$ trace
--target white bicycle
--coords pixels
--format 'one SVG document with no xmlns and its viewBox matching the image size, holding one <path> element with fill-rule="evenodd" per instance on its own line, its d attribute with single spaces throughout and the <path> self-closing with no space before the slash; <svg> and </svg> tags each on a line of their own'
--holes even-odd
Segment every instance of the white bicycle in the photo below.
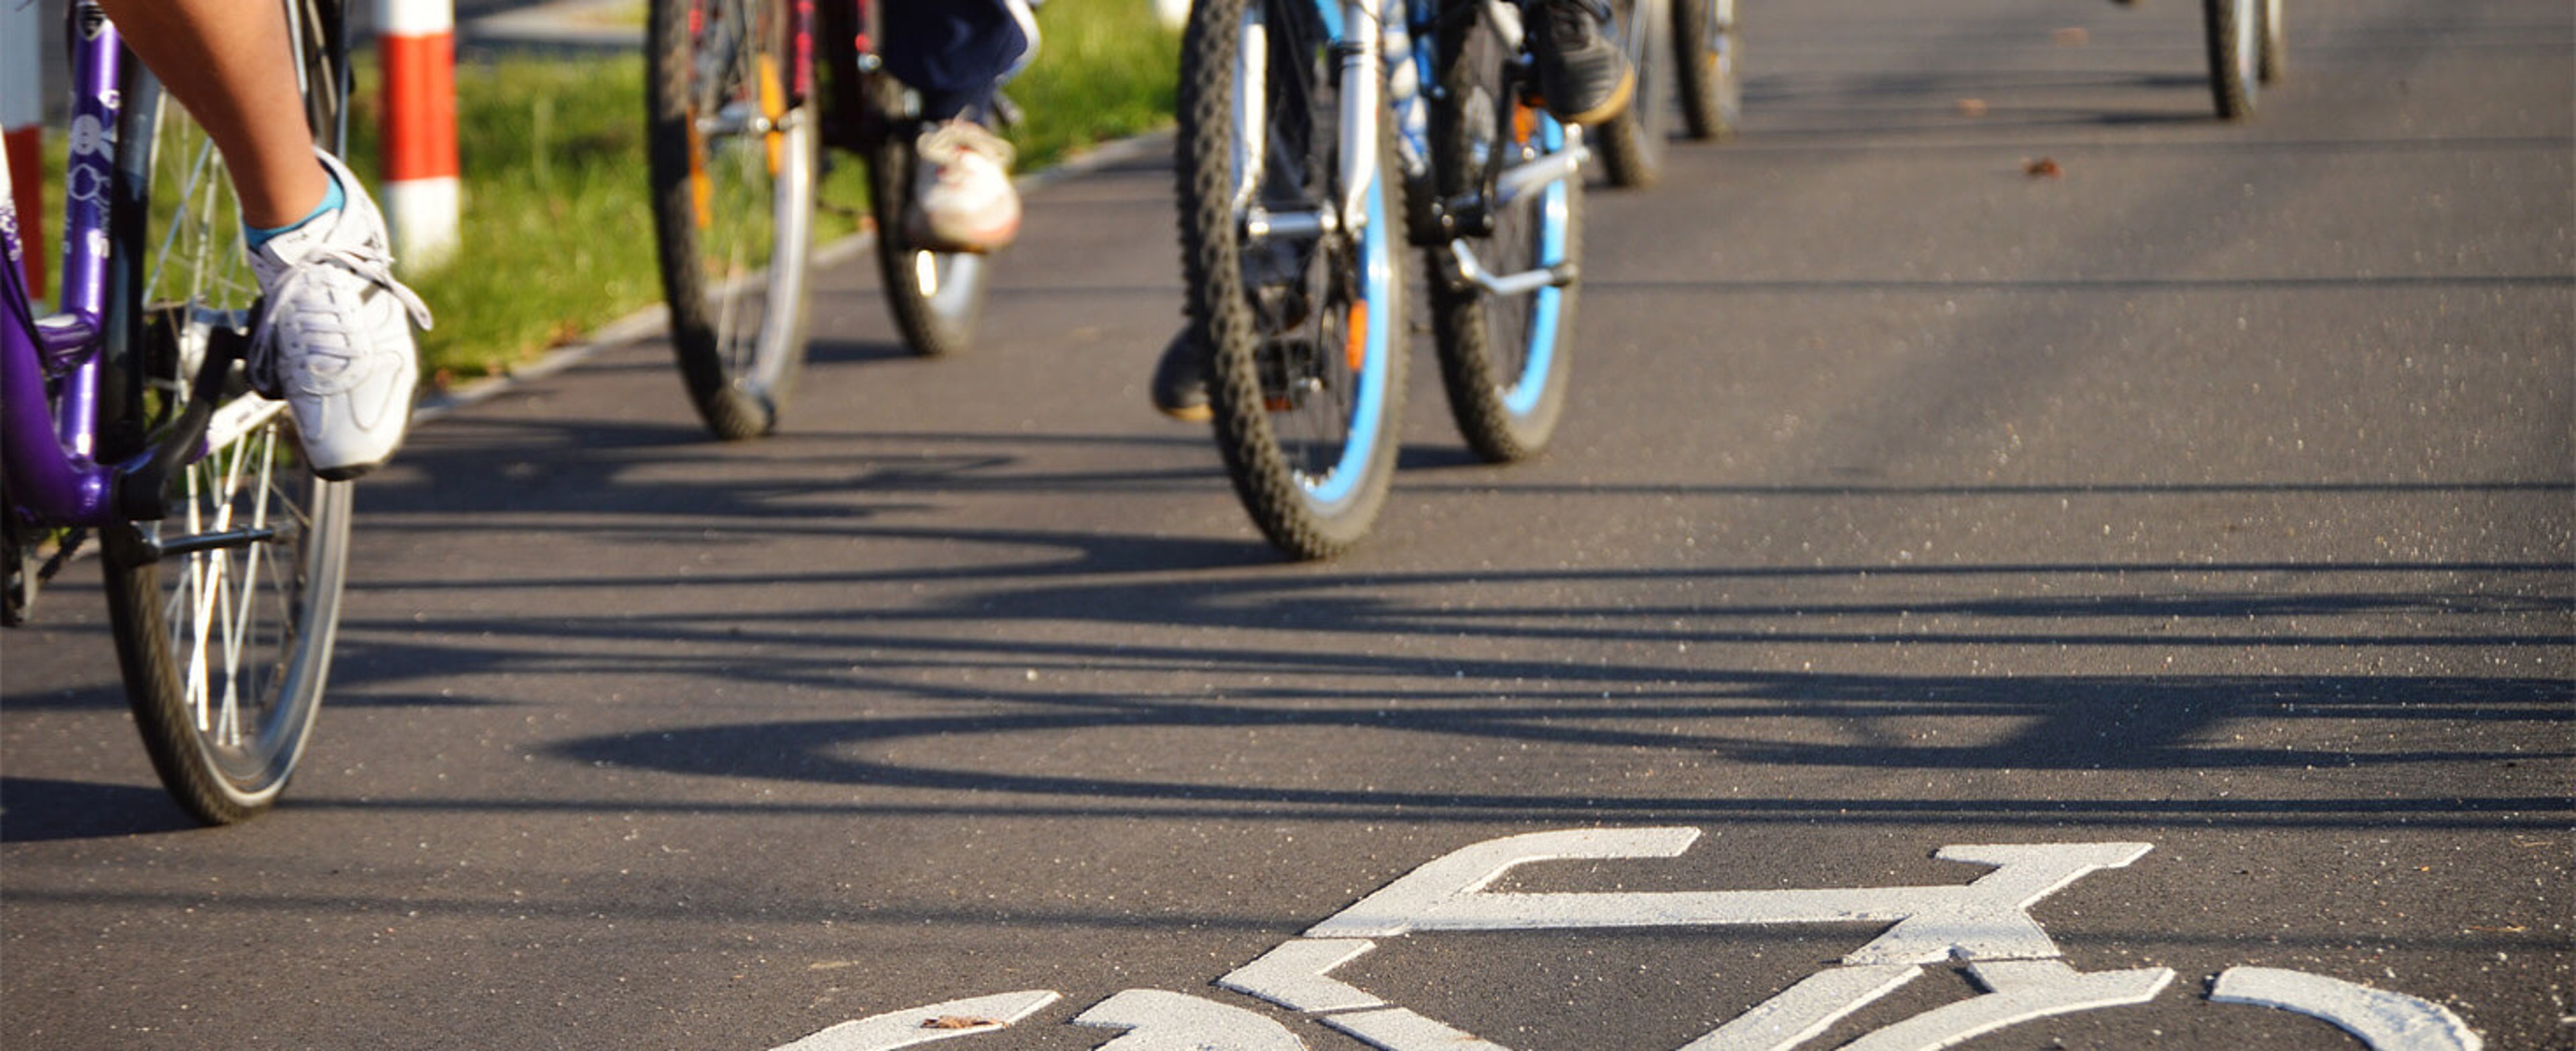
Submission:
<svg viewBox="0 0 2576 1051">
<path fill-rule="evenodd" d="M 2028 911 L 2038 901 L 2097 870 L 2126 867 L 2153 848 L 2141 842 L 1946 846 L 1935 856 L 1992 869 L 1968 884 L 1752 891 L 1563 893 L 1500 892 L 1487 889 L 1516 867 L 1550 860 L 1678 857 L 1701 833 L 1690 827 L 1547 831 L 1480 842 L 1426 864 L 1215 982 L 1224 988 L 1290 1010 L 1383 1051 L 1502 1051 L 1506 1049 L 1331 976 L 1387 939 L 1434 932 L 1882 923 L 1891 925 L 1861 948 L 1686 1044 L 1678 1051 L 1790 1051 L 1938 965 L 1960 961 L 1985 992 L 1879 1028 L 1842 1045 L 1845 1051 L 1931 1051 L 2038 1018 L 2151 1002 L 2175 983 L 2169 967 L 2079 973 Z M 2211 1001 L 2292 1011 L 2336 1024 L 2379 1051 L 2476 1051 L 2484 1041 L 2452 1012 L 2427 1000 L 2303 972 L 2239 966 L 2221 973 L 2207 996 Z M 1194 995 L 1142 988 L 1120 992 L 1072 1017 L 1070 1024 L 1124 1030 L 1097 1051 L 1304 1051 L 1307 1045 L 1290 1027 L 1261 1012 Z M 1061 999 L 1053 990 L 1028 990 L 952 1001 L 842 1023 L 775 1051 L 884 1051 L 1008 1028 Z"/>
</svg>

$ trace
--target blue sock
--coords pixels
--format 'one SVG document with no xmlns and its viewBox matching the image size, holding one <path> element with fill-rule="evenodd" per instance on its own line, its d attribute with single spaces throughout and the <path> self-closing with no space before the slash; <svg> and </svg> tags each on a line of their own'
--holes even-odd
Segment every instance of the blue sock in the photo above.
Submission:
<svg viewBox="0 0 2576 1051">
<path fill-rule="evenodd" d="M 244 225 L 249 249 L 258 249 L 275 237 L 303 227 L 316 219 L 336 211 L 346 203 L 346 197 L 336 177 L 325 168 L 328 184 L 325 196 L 319 205 L 304 217 L 284 226 L 266 228 Z"/>
</svg>

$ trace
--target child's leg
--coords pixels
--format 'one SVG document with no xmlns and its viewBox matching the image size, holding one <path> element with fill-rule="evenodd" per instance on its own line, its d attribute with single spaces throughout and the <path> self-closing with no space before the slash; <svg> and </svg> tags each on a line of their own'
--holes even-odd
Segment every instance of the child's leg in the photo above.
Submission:
<svg viewBox="0 0 2576 1051">
<path fill-rule="evenodd" d="M 247 225 L 279 228 L 305 219 L 326 197 L 332 180 L 315 159 L 282 8 L 273 0 L 101 0 L 127 42 L 215 141 L 233 178 Z"/>
<path fill-rule="evenodd" d="M 888 70 L 921 95 L 924 120 L 939 121 L 961 116 L 978 117 L 998 86 L 1032 44 L 1014 8 L 1000 0 L 887 0 L 880 9 L 884 39 L 880 49 Z"/>
</svg>

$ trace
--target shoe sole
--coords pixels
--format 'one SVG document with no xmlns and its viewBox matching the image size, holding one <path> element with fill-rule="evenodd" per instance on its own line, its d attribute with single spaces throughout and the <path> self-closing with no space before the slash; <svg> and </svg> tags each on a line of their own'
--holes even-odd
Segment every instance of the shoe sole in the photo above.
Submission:
<svg viewBox="0 0 2576 1051">
<path fill-rule="evenodd" d="M 332 482 L 347 482 L 356 480 L 389 463 L 410 435 L 417 404 L 406 406 L 402 436 L 383 458 L 367 463 L 329 468 L 314 467 L 313 473 L 321 479 Z"/>
<path fill-rule="evenodd" d="M 932 234 L 923 223 L 907 219 L 902 233 L 906 249 L 944 254 L 961 254 L 984 255 L 1006 248 L 1015 241 L 1020 224 L 1015 221 L 1007 227 L 979 239 L 981 243 L 943 241 Z"/>
<path fill-rule="evenodd" d="M 1636 86 L 1636 78 L 1632 69 L 1624 76 L 1608 101 L 1582 113 L 1573 115 L 1556 115 L 1561 122 L 1585 126 L 1595 125 L 1615 118 L 1621 114 L 1632 100 Z"/>
</svg>

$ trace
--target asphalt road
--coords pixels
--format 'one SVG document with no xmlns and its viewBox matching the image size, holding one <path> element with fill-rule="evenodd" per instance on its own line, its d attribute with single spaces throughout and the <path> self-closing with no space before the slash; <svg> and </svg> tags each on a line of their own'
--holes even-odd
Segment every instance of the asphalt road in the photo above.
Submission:
<svg viewBox="0 0 2576 1051">
<path fill-rule="evenodd" d="M 1804 979 L 1921 977 L 1827 1028 L 1825 1047 L 1997 988 L 2053 1004 L 2065 970 L 2160 984 L 2143 1003 L 2023 1022 L 1970 1047 L 2359 1047 L 2305 1014 L 2209 1001 L 2211 977 L 2241 967 L 2287 968 L 2444 1007 L 2494 1048 L 2569 1047 L 2576 478 L 2576 12 L 2561 0 L 2292 0 L 2293 72 L 2249 126 L 2211 120 L 2194 4 L 2009 0 L 1748 2 L 1748 126 L 1737 144 L 1677 147 L 1663 188 L 1594 196 L 1574 408 L 1547 457 L 1507 469 L 1473 463 L 1428 379 L 1413 392 L 1398 487 L 1372 541 L 1334 563 L 1282 564 L 1237 508 L 1206 432 L 1152 415 L 1142 381 L 1179 308 L 1169 178 L 1153 161 L 1118 164 L 1035 193 L 1024 243 L 1002 259 L 984 346 L 953 361 L 906 356 L 857 261 L 825 274 L 812 369 L 783 435 L 733 446 L 705 439 L 658 342 L 629 344 L 423 427 L 402 461 L 363 486 L 355 580 L 333 695 L 306 770 L 277 812 L 237 829 L 193 830 L 156 788 L 124 712 L 92 583 L 49 591 L 41 629 L 7 636 L 0 758 L 0 1045 L 43 1048 L 775 1048 L 847 1020 L 1017 989 L 1061 994 L 972 1048 L 1094 1048 L 1118 1034 L 1071 1018 L 1146 1020 L 1120 1048 L 1167 1047 L 1361 1047 L 1344 1030 L 1431 1023 L 1384 1046 L 1586 1051 L 1678 1049 Z M 1580 845 L 1521 839 L 1371 898 L 1394 924 L 1312 927 L 1439 858 L 1491 839 L 1571 829 L 1633 830 Z M 1981 931 L 2002 963 L 1910 967 Z M 1282 979 L 1209 984 L 1292 942 Z"/>
</svg>

